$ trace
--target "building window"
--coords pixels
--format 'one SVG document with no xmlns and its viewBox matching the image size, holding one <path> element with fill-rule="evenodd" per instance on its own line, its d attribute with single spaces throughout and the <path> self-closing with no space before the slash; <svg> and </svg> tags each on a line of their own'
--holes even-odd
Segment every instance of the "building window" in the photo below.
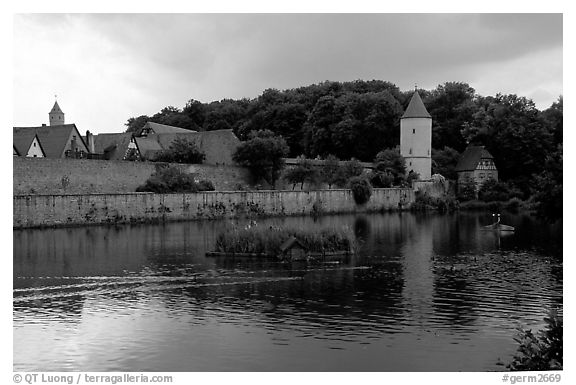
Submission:
<svg viewBox="0 0 576 385">
<path fill-rule="evenodd" d="M 409 165 L 412 166 L 412 162 L 410 160 Z"/>
<path fill-rule="evenodd" d="M 36 142 L 35 143 L 34 141 L 33 146 L 36 147 Z"/>
</svg>

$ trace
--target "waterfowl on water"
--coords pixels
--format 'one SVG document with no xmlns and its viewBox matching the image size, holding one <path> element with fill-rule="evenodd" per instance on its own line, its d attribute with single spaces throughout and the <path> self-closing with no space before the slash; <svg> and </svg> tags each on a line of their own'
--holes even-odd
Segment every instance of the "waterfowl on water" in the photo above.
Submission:
<svg viewBox="0 0 576 385">
<path fill-rule="evenodd" d="M 493 218 L 497 216 L 497 220 L 496 222 L 492 224 L 487 226 L 483 226 L 483 229 L 486 230 L 508 231 L 514 231 L 515 229 L 514 227 L 506 225 L 500 223 L 501 217 L 500 219 L 500 214 L 492 214 Z"/>
</svg>

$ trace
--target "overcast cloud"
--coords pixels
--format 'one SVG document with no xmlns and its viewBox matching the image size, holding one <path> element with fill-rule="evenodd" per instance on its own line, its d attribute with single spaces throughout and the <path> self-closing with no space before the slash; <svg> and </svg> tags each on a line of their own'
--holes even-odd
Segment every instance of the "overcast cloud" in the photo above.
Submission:
<svg viewBox="0 0 576 385">
<path fill-rule="evenodd" d="M 287 89 L 330 80 L 380 79 L 393 82 L 403 90 L 412 89 L 416 82 L 420 88 L 431 89 L 447 81 L 466 81 L 481 95 L 513 93 L 533 99 L 539 109 L 548 108 L 562 93 L 562 14 L 303 14 L 207 14 L 73 15 L 15 15 L 14 27 L 14 126 L 46 124 L 56 93 L 68 123 L 76 123 L 81 132 L 122 132 L 127 118 L 144 114 L 151 115 L 168 105 L 182 108 L 189 98 L 207 102 L 227 98 L 254 98 L 267 88 Z"/>
</svg>

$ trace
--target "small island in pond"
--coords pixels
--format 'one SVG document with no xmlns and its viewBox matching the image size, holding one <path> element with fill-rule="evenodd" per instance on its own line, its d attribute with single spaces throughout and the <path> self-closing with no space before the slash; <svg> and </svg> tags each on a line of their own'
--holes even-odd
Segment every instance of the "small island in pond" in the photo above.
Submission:
<svg viewBox="0 0 576 385">
<path fill-rule="evenodd" d="M 354 254 L 358 244 L 351 229 L 347 228 L 336 229 L 332 228 L 322 228 L 312 231 L 306 231 L 296 228 L 285 228 L 273 226 L 259 226 L 253 221 L 248 225 L 242 228 L 231 226 L 217 236 L 215 247 L 215 251 L 206 253 L 210 256 L 235 256 L 277 258 L 287 262 L 304 260 L 320 261 Z"/>
</svg>

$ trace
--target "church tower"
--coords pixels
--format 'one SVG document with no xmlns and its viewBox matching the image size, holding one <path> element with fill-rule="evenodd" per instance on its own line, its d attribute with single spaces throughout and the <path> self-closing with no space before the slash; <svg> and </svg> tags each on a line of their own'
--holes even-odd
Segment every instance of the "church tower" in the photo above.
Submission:
<svg viewBox="0 0 576 385">
<path fill-rule="evenodd" d="M 59 125 L 64 125 L 65 123 L 64 114 L 62 110 L 60 108 L 56 100 L 55 103 L 52 109 L 49 113 L 49 120 L 50 126 Z"/>
<path fill-rule="evenodd" d="M 400 127 L 400 151 L 405 160 L 407 172 L 413 171 L 419 174 L 420 180 L 431 180 L 431 151 L 432 129 L 432 118 L 426 109 L 423 102 L 417 91 L 415 91 L 405 112 L 401 118 Z"/>
</svg>

